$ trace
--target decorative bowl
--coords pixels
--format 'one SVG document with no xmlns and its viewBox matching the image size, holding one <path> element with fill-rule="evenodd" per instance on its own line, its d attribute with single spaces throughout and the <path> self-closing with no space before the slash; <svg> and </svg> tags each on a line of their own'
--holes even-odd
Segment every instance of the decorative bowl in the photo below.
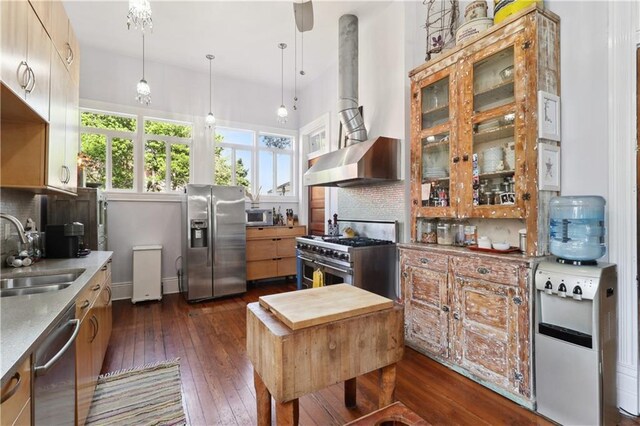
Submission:
<svg viewBox="0 0 640 426">
<path fill-rule="evenodd" d="M 513 79 L 514 67 L 515 66 L 511 65 L 502 70 L 499 74 L 503 82 L 506 82 Z"/>
<path fill-rule="evenodd" d="M 510 244 L 509 244 L 505 242 L 497 242 L 492 244 L 494 250 L 507 250 L 510 248 Z"/>
</svg>

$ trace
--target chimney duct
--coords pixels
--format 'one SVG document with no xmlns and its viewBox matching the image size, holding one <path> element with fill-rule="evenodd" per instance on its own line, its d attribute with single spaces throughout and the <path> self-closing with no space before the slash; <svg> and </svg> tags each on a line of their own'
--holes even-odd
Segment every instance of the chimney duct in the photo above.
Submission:
<svg viewBox="0 0 640 426">
<path fill-rule="evenodd" d="M 339 59 L 338 94 L 339 96 L 338 107 L 339 116 L 347 137 L 346 146 L 365 141 L 367 140 L 367 133 L 362 116 L 358 109 L 358 20 L 357 16 L 348 14 L 340 17 L 339 22 Z"/>
</svg>

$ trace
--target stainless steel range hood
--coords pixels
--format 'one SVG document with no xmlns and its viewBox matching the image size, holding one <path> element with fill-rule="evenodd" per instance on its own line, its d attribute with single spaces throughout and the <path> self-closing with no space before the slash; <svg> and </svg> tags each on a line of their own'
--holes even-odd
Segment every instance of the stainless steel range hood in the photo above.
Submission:
<svg viewBox="0 0 640 426">
<path fill-rule="evenodd" d="M 359 143 L 322 155 L 310 169 L 303 175 L 303 182 L 305 186 L 345 187 L 375 183 L 399 179 L 399 169 L 400 149 L 399 140 L 385 137 L 378 138 Z"/>
</svg>

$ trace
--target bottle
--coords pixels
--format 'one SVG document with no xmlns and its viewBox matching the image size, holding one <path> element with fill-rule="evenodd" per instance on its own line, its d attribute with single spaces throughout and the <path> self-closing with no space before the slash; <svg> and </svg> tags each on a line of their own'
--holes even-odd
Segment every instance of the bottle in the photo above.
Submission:
<svg viewBox="0 0 640 426">
<path fill-rule="evenodd" d="M 606 254 L 604 215 L 605 199 L 599 196 L 562 196 L 552 198 L 550 202 L 550 252 L 560 258 L 575 261 L 594 261 Z"/>
</svg>

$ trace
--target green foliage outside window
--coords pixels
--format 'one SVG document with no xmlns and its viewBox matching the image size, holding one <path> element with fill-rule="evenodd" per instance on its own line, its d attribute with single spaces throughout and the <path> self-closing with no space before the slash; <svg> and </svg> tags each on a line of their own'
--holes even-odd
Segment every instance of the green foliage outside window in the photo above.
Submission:
<svg viewBox="0 0 640 426">
<path fill-rule="evenodd" d="M 225 138 L 221 135 L 217 133 L 215 137 L 216 145 L 214 149 L 215 155 L 215 176 L 214 180 L 216 185 L 232 185 L 232 170 L 229 156 L 222 155 L 225 148 L 219 145 Z M 248 168 L 243 163 L 242 159 L 236 159 L 236 185 L 242 186 L 251 190 L 251 186 Z"/>
<path fill-rule="evenodd" d="M 82 133 L 81 136 L 81 154 L 82 162 L 84 166 L 86 183 L 101 183 L 103 188 L 106 180 L 106 145 L 107 141 L 106 136 L 97 134 Z"/>
<path fill-rule="evenodd" d="M 145 185 L 145 191 L 150 192 L 161 192 L 165 190 L 166 166 L 166 149 L 164 141 L 149 140 L 145 142 L 144 153 Z"/>
<path fill-rule="evenodd" d="M 81 125 L 87 127 L 93 127 L 97 128 L 115 130 L 132 132 L 136 132 L 137 120 L 134 118 L 125 117 L 113 115 L 88 112 L 81 112 Z"/>
<path fill-rule="evenodd" d="M 112 165 L 112 188 L 117 189 L 133 189 L 134 165 L 134 145 L 131 139 L 113 138 L 112 141 L 111 151 Z"/>
</svg>

